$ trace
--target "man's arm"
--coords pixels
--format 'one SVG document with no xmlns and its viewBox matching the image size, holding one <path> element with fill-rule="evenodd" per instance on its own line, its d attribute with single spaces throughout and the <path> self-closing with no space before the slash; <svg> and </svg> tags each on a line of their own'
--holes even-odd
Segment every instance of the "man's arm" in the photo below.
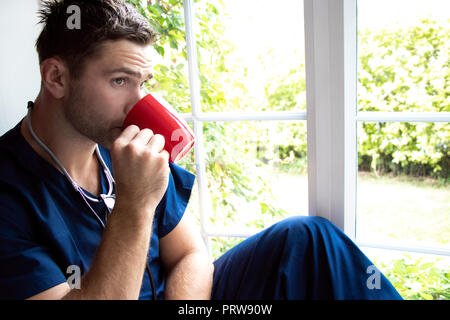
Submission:
<svg viewBox="0 0 450 320">
<path fill-rule="evenodd" d="M 178 299 L 193 300 L 210 299 L 212 286 L 214 266 L 210 259 L 199 231 L 189 218 L 186 213 L 177 226 L 167 235 L 160 239 L 160 256 L 168 274 L 166 281 L 165 294 L 165 299 L 180 300 Z"/>
<path fill-rule="evenodd" d="M 90 269 L 86 273 L 80 280 L 81 288 L 71 290 L 67 282 L 61 284 L 33 296 L 28 299 L 36 299 L 55 300 L 59 299 L 70 300 L 113 299 L 137 299 L 141 288 L 149 244 L 151 229 L 151 220 L 147 221 L 138 221 L 129 218 L 126 211 L 118 212 L 122 209 L 115 208 L 109 219 L 100 244 Z"/>
<path fill-rule="evenodd" d="M 100 243 L 91 266 L 81 280 L 81 288 L 68 291 L 68 283 L 63 283 L 30 298 L 62 299 L 137 299 L 139 295 L 148 252 L 151 233 L 151 228 L 155 210 L 167 188 L 170 170 L 168 163 L 169 154 L 163 150 L 164 144 L 164 138 L 147 129 L 141 130 L 136 126 L 128 126 L 114 143 L 111 149 L 112 166 L 115 173 L 117 201 L 105 229 Z"/>
</svg>

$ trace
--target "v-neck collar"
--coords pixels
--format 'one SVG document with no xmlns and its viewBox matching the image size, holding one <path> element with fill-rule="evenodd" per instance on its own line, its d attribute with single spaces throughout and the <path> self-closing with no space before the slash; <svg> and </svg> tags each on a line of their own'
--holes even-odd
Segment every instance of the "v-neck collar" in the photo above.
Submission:
<svg viewBox="0 0 450 320">
<path fill-rule="evenodd" d="M 53 184 L 60 190 L 67 192 L 75 191 L 71 183 L 66 176 L 50 163 L 39 155 L 31 146 L 20 131 L 21 124 L 24 118 L 13 128 L 5 135 L 10 135 L 10 139 L 14 142 L 6 146 L 24 168 L 40 178 L 39 180 L 44 181 L 53 185 Z M 104 170 L 100 160 L 97 155 L 97 159 L 99 166 L 99 170 L 102 193 L 109 193 L 107 189 L 109 186 Z M 89 196 L 100 200 L 101 197 L 94 195 L 83 188 L 82 188 Z M 99 151 L 104 159 L 104 155 L 99 145 Z"/>
</svg>

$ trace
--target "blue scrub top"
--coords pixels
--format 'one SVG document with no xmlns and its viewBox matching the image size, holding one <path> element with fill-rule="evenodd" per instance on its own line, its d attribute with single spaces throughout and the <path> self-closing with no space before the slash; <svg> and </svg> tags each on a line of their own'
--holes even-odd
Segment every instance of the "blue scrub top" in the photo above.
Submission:
<svg viewBox="0 0 450 320">
<path fill-rule="evenodd" d="M 97 219 L 66 177 L 34 151 L 21 134 L 19 123 L 0 138 L 0 299 L 24 299 L 64 282 L 75 273 L 67 267 L 73 265 L 78 266 L 82 274 L 88 270 L 101 239 L 103 228 Z M 173 230 L 184 214 L 192 189 L 195 176 L 177 165 L 170 163 L 171 171 L 167 190 L 156 210 L 152 228 L 151 245 L 148 255 L 150 259 L 150 266 L 156 287 L 157 299 L 164 299 L 165 274 L 159 258 L 159 238 L 163 237 Z M 152 299 L 152 292 L 148 272 L 145 271 L 139 299 Z M 107 210 L 103 202 L 97 203 L 89 202 L 103 221 Z M 112 173 L 111 158 L 108 150 L 100 147 L 102 157 Z M 107 193 L 109 184 L 102 169 L 100 169 L 102 193 Z"/>
</svg>

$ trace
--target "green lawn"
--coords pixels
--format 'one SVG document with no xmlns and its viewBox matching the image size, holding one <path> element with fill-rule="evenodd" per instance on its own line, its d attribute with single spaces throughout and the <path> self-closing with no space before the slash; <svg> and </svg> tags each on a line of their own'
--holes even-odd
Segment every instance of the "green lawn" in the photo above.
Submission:
<svg viewBox="0 0 450 320">
<path fill-rule="evenodd" d="M 361 173 L 358 180 L 358 195 L 357 238 L 375 241 L 400 241 L 411 244 L 446 246 L 450 241 L 450 186 L 446 186 L 429 179 L 384 176 L 378 177 L 372 174 Z"/>
</svg>

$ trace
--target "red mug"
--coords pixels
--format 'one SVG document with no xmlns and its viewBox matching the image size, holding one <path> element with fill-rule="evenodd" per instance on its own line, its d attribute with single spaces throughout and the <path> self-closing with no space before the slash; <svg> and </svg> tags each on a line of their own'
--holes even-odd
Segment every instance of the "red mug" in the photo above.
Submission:
<svg viewBox="0 0 450 320">
<path fill-rule="evenodd" d="M 123 128 L 133 125 L 137 126 L 141 129 L 148 128 L 152 130 L 154 134 L 159 134 L 165 137 L 165 144 L 164 148 L 169 154 L 169 158 L 170 162 L 175 163 L 182 159 L 190 150 L 194 146 L 195 138 L 193 132 L 187 124 L 165 100 L 159 97 L 157 99 L 149 93 L 136 103 L 129 112 L 126 117 L 123 124 Z"/>
</svg>

